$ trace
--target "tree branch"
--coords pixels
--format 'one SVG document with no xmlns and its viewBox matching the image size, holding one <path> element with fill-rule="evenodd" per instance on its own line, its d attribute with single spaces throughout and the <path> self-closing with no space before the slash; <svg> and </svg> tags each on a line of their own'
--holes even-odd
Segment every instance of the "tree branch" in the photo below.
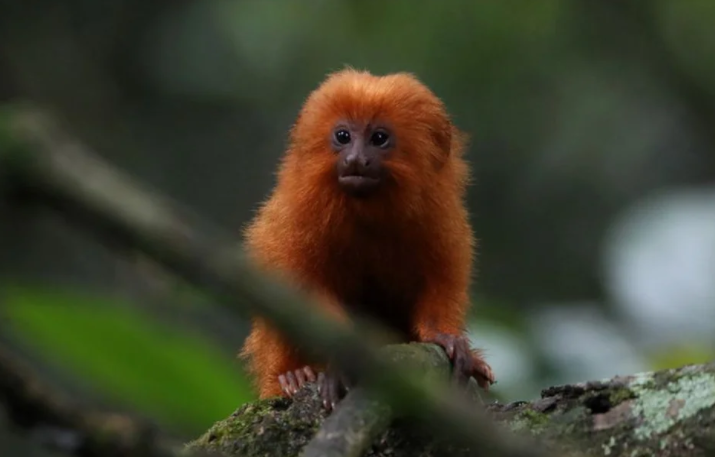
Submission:
<svg viewBox="0 0 715 457">
<path fill-rule="evenodd" d="M 301 457 L 361 457 L 370 446 L 378 435 L 388 428 L 392 420 L 392 415 L 389 407 L 371 397 L 369 392 L 363 388 L 358 388 L 347 395 L 332 414 L 325 420 L 315 435 L 302 451 Z"/>
<path fill-rule="evenodd" d="M 4 348 L 0 348 L 0 400 L 6 407 L 10 421 L 17 427 L 30 435 L 46 448 L 66 454 L 84 457 L 177 457 L 182 445 L 159 437 L 154 428 L 150 425 L 123 415 L 86 411 L 54 392 L 35 377 L 27 366 L 17 360 Z"/>
<path fill-rule="evenodd" d="M 338 407 L 324 422 L 315 435 L 302 451 L 301 457 L 359 457 L 368 449 L 378 435 L 388 429 L 393 417 L 393 412 L 386 403 L 369 390 L 359 386 L 348 394 Z M 426 377 L 447 379 L 450 372 L 450 363 L 443 350 L 435 345 L 427 344 L 411 344 L 407 345 L 389 345 L 380 350 L 380 357 L 389 362 L 391 366 L 399 367 L 406 372 L 417 372 Z"/>
<path fill-rule="evenodd" d="M 505 404 L 490 404 L 487 408 L 490 419 L 518 433 L 534 436 L 555 455 L 579 455 L 621 457 L 703 457 L 715 455 L 715 363 L 627 376 L 618 376 L 611 379 L 554 387 L 543 390 L 539 399 Z M 298 392 L 294 400 L 264 400 L 245 405 L 224 420 L 218 422 L 203 435 L 188 445 L 188 449 L 219 450 L 230 456 L 234 453 L 249 457 L 272 455 L 295 457 L 315 439 L 315 430 L 324 417 L 318 405 L 317 393 L 312 389 L 305 389 Z M 442 440 L 429 428 L 403 420 L 398 420 L 374 438 L 362 457 L 461 457 L 471 455 L 470 449 L 448 440 Z M 484 456 L 493 451 L 484 447 Z"/>
<path fill-rule="evenodd" d="M 456 395 L 446 395 L 447 390 L 426 382 L 421 376 L 409 376 L 380 360 L 374 347 L 365 340 L 365 330 L 335 322 L 319 310 L 306 307 L 306 297 L 287 286 L 263 275 L 250 265 L 238 248 L 238 244 L 220 231 L 211 229 L 188 212 L 164 198 L 154 195 L 111 168 L 62 131 L 46 117 L 34 110 L 26 108 L 7 113 L 0 122 L 0 164 L 11 171 L 17 183 L 41 203 L 49 205 L 116 247 L 138 249 L 166 268 L 211 293 L 222 303 L 236 310 L 239 303 L 249 310 L 263 316 L 310 356 L 334 360 L 340 369 L 359 373 L 365 386 L 380 393 L 397 414 L 417 418 L 457 443 L 464 445 L 475 455 L 513 456 L 534 457 L 543 455 L 541 448 L 513 438 Z"/>
</svg>

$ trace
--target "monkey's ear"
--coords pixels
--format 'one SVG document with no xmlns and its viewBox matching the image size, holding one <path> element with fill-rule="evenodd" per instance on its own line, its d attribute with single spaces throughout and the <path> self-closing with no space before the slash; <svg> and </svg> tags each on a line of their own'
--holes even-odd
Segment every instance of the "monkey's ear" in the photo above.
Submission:
<svg viewBox="0 0 715 457">
<path fill-rule="evenodd" d="M 439 122 L 433 122 L 431 126 L 431 136 L 436 147 L 435 151 L 433 153 L 437 168 L 440 168 L 451 155 L 454 131 L 450 121 L 447 119 L 443 119 Z"/>
<path fill-rule="evenodd" d="M 433 131 L 433 135 L 436 144 L 440 151 L 442 151 L 448 156 L 451 148 L 453 131 L 451 124 L 448 121 L 441 124 L 436 125 Z"/>
</svg>

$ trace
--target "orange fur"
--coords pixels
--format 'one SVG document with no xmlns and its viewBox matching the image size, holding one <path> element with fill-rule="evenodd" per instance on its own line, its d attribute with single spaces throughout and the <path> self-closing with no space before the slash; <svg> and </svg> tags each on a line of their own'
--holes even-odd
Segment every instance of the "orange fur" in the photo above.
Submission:
<svg viewBox="0 0 715 457">
<path fill-rule="evenodd" d="M 424 341 L 437 333 L 462 334 L 469 302 L 468 289 L 475 243 L 463 201 L 468 178 L 468 167 L 462 157 L 465 136 L 453 126 L 442 102 L 426 87 L 410 74 L 400 73 L 379 77 L 363 71 L 347 69 L 330 75 L 307 99 L 291 132 L 289 146 L 282 160 L 275 189 L 245 231 L 245 243 L 248 253 L 260 265 L 315 293 L 321 303 L 340 318 L 347 319 L 352 312 L 362 312 L 397 326 L 409 341 Z M 396 148 L 384 162 L 392 178 L 391 184 L 377 199 L 352 200 L 340 190 L 336 178 L 335 155 L 330 148 L 330 134 L 335 123 L 340 119 L 379 120 L 389 123 L 396 137 Z M 247 359 L 261 398 L 282 394 L 277 375 L 306 365 L 297 351 L 260 318 L 256 318 L 241 355 Z"/>
</svg>

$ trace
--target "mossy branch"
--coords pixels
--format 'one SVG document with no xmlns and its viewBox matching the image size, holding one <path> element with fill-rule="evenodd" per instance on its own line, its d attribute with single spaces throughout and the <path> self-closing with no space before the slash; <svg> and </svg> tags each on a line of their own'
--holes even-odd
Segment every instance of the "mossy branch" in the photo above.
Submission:
<svg viewBox="0 0 715 457">
<path fill-rule="evenodd" d="M 484 414 L 452 395 L 417 376 L 411 377 L 380 359 L 376 349 L 364 339 L 365 330 L 335 322 L 317 309 L 307 313 L 306 299 L 297 291 L 261 274 L 245 258 L 233 238 L 212 227 L 176 204 L 144 188 L 108 165 L 63 131 L 44 114 L 30 107 L 17 107 L 0 117 L 0 167 L 9 170 L 17 186 L 36 202 L 58 209 L 60 213 L 97 236 L 111 246 L 140 251 L 164 267 L 205 290 L 233 311 L 244 309 L 263 316 L 284 333 L 286 337 L 312 357 L 335 360 L 338 368 L 360 374 L 362 384 L 378 393 L 397 414 L 410 416 L 420 420 L 450 439 L 471 449 L 474 455 L 484 455 L 485 448 L 493 456 L 537 457 L 543 455 L 539 448 L 514 439 L 487 419 Z"/>
<path fill-rule="evenodd" d="M 703 457 L 715 455 L 715 363 L 620 377 L 611 379 L 549 388 L 543 391 L 540 398 L 533 401 L 488 405 L 487 410 L 490 419 L 517 433 L 532 436 L 555 455 L 577 455 L 619 457 Z M 308 448 L 324 418 L 315 389 L 304 389 L 293 401 L 281 399 L 259 401 L 242 407 L 228 418 L 215 424 L 209 431 L 187 446 L 193 450 L 222 450 L 226 455 L 298 457 L 303 449 Z M 432 429 L 408 420 L 397 420 L 386 430 L 377 434 L 362 457 L 460 457 L 474 455 L 469 448 L 439 437 Z M 482 455 L 491 455 L 491 449 L 484 447 Z"/>
</svg>

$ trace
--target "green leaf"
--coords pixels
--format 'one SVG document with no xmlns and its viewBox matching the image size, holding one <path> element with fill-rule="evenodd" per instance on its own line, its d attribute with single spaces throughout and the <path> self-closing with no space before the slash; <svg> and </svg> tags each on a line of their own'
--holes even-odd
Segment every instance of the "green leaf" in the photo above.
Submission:
<svg viewBox="0 0 715 457">
<path fill-rule="evenodd" d="M 241 404 L 252 399 L 253 395 L 236 359 L 222 354 L 219 348 L 210 340 L 184 330 L 170 326 L 132 308 L 100 299 L 60 290 L 34 290 L 12 288 L 5 296 L 5 306 L 10 326 L 25 343 L 32 346 L 53 363 L 71 369 L 74 374 L 85 377 L 93 387 L 113 401 L 120 401 L 167 426 L 185 432 L 203 431 L 214 422 L 225 417 Z"/>
</svg>

